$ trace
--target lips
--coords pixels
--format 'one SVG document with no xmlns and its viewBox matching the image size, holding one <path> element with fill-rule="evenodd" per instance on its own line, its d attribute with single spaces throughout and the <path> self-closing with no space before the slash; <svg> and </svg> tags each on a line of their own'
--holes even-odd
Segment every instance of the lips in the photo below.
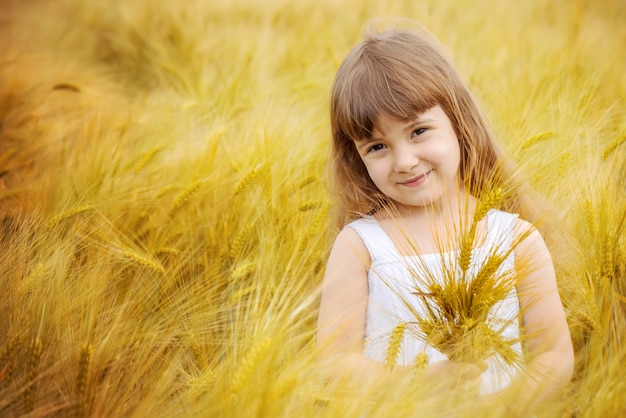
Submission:
<svg viewBox="0 0 626 418">
<path fill-rule="evenodd" d="M 402 182 L 399 183 L 406 186 L 416 186 L 421 184 L 426 181 L 429 175 L 432 171 L 432 168 L 431 170 Z"/>
</svg>

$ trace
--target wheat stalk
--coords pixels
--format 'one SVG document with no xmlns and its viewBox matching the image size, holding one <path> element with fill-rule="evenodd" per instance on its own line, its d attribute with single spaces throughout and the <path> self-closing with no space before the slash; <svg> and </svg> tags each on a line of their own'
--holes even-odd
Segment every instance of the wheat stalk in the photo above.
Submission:
<svg viewBox="0 0 626 418">
<path fill-rule="evenodd" d="M 92 344 L 84 343 L 80 349 L 75 391 L 76 399 L 76 416 L 83 416 L 86 414 L 88 407 L 88 403 L 87 388 L 91 372 L 93 357 L 93 349 Z"/>
<path fill-rule="evenodd" d="M 559 159 L 556 177 L 560 178 L 565 175 L 566 172 L 568 167 L 569 161 L 571 158 L 571 153 L 567 152 Z"/>
<path fill-rule="evenodd" d="M 319 180 L 319 176 L 315 175 L 311 175 L 304 178 L 304 179 L 300 181 L 294 186 L 290 189 L 290 193 L 293 193 L 304 188 L 309 185 Z"/>
<path fill-rule="evenodd" d="M 498 301 L 494 294 L 494 290 L 502 286 L 509 287 L 513 284 L 505 281 L 501 277 L 499 282 L 495 280 L 495 274 L 505 259 L 506 258 L 494 252 L 480 269 L 474 278 L 468 283 L 468 292 L 470 296 L 470 308 L 469 317 L 484 320 L 489 311 L 494 305 Z"/>
<path fill-rule="evenodd" d="M 54 216 L 54 217 L 50 218 L 46 224 L 45 229 L 47 231 L 51 230 L 63 221 L 70 218 L 93 209 L 91 205 L 83 205 L 66 211 Z"/>
<path fill-rule="evenodd" d="M 229 253 L 231 259 L 235 259 L 238 256 L 240 256 L 245 245 L 250 239 L 252 234 L 255 229 L 254 224 L 249 224 L 239 232 L 236 236 L 232 242 Z"/>
<path fill-rule="evenodd" d="M 552 131 L 545 131 L 547 132 L 543 132 L 533 135 L 522 144 L 521 149 L 522 151 L 530 147 L 538 142 L 542 140 L 548 139 L 554 136 L 554 132 Z"/>
<path fill-rule="evenodd" d="M 10 338 L 5 344 L 4 344 L 0 350 L 0 366 L 6 363 L 9 359 L 16 348 L 24 341 L 25 337 L 25 333 L 20 333 Z"/>
<path fill-rule="evenodd" d="M 610 236 L 606 236 L 603 241 L 600 247 L 601 251 L 599 256 L 600 260 L 600 277 L 607 282 L 611 282 L 613 278 L 614 274 L 614 266 L 612 249 L 610 243 L 612 241 Z"/>
<path fill-rule="evenodd" d="M 229 299 L 230 302 L 233 303 L 253 292 L 257 287 L 256 285 L 252 285 L 238 290 L 233 293 L 232 294 Z"/>
<path fill-rule="evenodd" d="M 298 210 L 303 212 L 322 207 L 324 205 L 324 201 L 322 200 L 311 200 L 309 201 L 305 201 L 298 205 Z"/>
<path fill-rule="evenodd" d="M 626 135 L 623 135 L 610 144 L 608 147 L 606 147 L 602 154 L 602 159 L 606 160 L 619 146 L 626 142 Z"/>
<path fill-rule="evenodd" d="M 154 252 L 158 255 L 178 255 L 182 252 L 180 250 L 175 248 L 169 247 L 160 247 Z"/>
<path fill-rule="evenodd" d="M 589 227 L 590 233 L 595 237 L 598 233 L 598 225 L 599 225 L 597 212 L 591 200 L 586 198 L 584 205 L 585 218 Z"/>
<path fill-rule="evenodd" d="M 325 202 L 320 208 L 317 213 L 312 223 L 307 235 L 310 237 L 317 235 L 321 231 L 323 226 L 327 221 L 328 216 L 330 209 L 330 202 Z"/>
<path fill-rule="evenodd" d="M 218 376 L 216 371 L 212 369 L 205 370 L 203 374 L 199 377 L 194 378 L 189 380 L 189 387 L 187 396 L 194 400 L 202 395 L 206 395 L 207 391 L 215 389 L 216 380 Z"/>
<path fill-rule="evenodd" d="M 463 281 L 470 265 L 472 252 L 476 235 L 477 225 L 486 215 L 488 211 L 496 207 L 502 200 L 504 196 L 501 189 L 494 189 L 487 194 L 484 199 L 479 201 L 475 210 L 472 222 L 468 233 L 463 235 L 461 243 L 461 247 L 459 255 L 459 265 L 463 274 Z"/>
<path fill-rule="evenodd" d="M 416 356 L 414 360 L 414 366 L 417 370 L 424 369 L 425 369 L 428 364 L 429 364 L 429 360 L 428 356 L 425 352 L 421 352 L 416 355 Z"/>
<path fill-rule="evenodd" d="M 252 261 L 249 261 L 238 264 L 232 271 L 230 277 L 237 280 L 244 278 L 249 275 L 255 271 L 257 267 L 257 263 Z"/>
<path fill-rule="evenodd" d="M 137 173 L 141 171 L 156 155 L 158 153 L 163 149 L 159 146 L 152 149 L 143 156 L 135 165 L 133 169 L 133 173 Z"/>
<path fill-rule="evenodd" d="M 233 190 L 233 196 L 236 196 L 251 185 L 259 176 L 263 172 L 265 168 L 264 164 L 259 164 L 249 171 L 238 181 Z"/>
<path fill-rule="evenodd" d="M 13 336 L 4 344 L 0 350 L 0 370 L 3 370 L 4 375 L 7 380 L 11 379 L 11 375 L 12 369 L 14 363 L 12 357 L 17 351 L 19 346 L 22 344 L 25 339 L 26 335 L 25 333 L 20 333 Z"/>
<path fill-rule="evenodd" d="M 404 338 L 406 323 L 401 323 L 394 328 L 390 335 L 388 347 L 385 360 L 385 364 L 390 367 L 396 365 L 398 355 L 400 354 L 401 344 Z"/>
<path fill-rule="evenodd" d="M 196 365 L 203 366 L 205 362 L 204 361 L 204 357 L 203 352 L 199 343 L 198 342 L 194 332 L 191 329 L 188 333 L 189 339 L 189 348 L 193 356 L 194 362 Z"/>
<path fill-rule="evenodd" d="M 26 363 L 26 387 L 24 391 L 24 404 L 25 412 L 30 412 L 34 410 L 35 402 L 35 393 L 38 385 L 36 380 L 38 375 L 39 366 L 42 354 L 42 343 L 39 337 L 32 339 L 28 351 L 28 359 Z"/>
<path fill-rule="evenodd" d="M 129 250 L 124 250 L 123 253 L 124 257 L 143 267 L 145 267 L 158 273 L 164 274 L 165 270 L 163 266 L 159 263 L 153 260 L 143 256 L 133 251 Z"/>
<path fill-rule="evenodd" d="M 170 211 L 169 216 L 173 217 L 189 202 L 191 198 L 200 188 L 203 184 L 203 180 L 197 180 L 188 186 L 175 198 L 173 207 Z"/>
<path fill-rule="evenodd" d="M 591 316 L 585 312 L 581 310 L 578 310 L 574 312 L 573 316 L 579 320 L 582 325 L 590 331 L 594 331 L 598 329 L 598 326 L 596 322 Z"/>
<path fill-rule="evenodd" d="M 169 184 L 162 187 L 161 187 L 159 191 L 155 193 L 155 197 L 157 198 L 161 198 L 174 190 L 179 188 L 180 187 L 173 184 Z"/>
<path fill-rule="evenodd" d="M 231 383 L 231 390 L 233 393 L 237 393 L 247 386 L 255 368 L 262 358 L 267 354 L 268 350 L 272 343 L 272 339 L 268 337 L 263 337 L 255 342 L 254 344 L 240 363 L 233 376 Z"/>
<path fill-rule="evenodd" d="M 182 232 L 178 232 L 173 234 L 165 240 L 164 246 L 168 246 L 172 244 L 176 241 L 180 239 L 184 234 Z"/>
</svg>

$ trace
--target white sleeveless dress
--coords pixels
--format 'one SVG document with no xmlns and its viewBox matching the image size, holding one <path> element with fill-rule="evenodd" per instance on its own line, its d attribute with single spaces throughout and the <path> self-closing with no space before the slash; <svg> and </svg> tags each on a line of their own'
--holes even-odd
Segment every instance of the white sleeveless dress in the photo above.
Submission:
<svg viewBox="0 0 626 418">
<path fill-rule="evenodd" d="M 364 353 L 367 357 L 384 362 L 388 348 L 390 334 L 399 323 L 415 322 L 415 312 L 421 314 L 424 310 L 424 305 L 420 298 L 412 294 L 415 290 L 416 280 L 415 276 L 421 276 L 420 269 L 427 268 L 430 273 L 436 272 L 436 280 L 443 281 L 442 264 L 451 265 L 457 264 L 458 251 L 446 253 L 425 254 L 418 256 L 402 256 L 386 233 L 373 216 L 366 216 L 345 226 L 355 230 L 363 241 L 371 256 L 371 263 L 368 275 L 369 294 L 366 317 Z M 487 215 L 487 231 L 484 243 L 473 250 L 469 274 L 476 274 L 479 268 L 495 250 L 500 255 L 506 255 L 512 244 L 514 226 L 519 216 L 497 210 L 490 210 Z M 509 339 L 519 338 L 519 302 L 514 287 L 507 297 L 492 308 L 487 319 L 488 323 L 501 324 L 501 320 L 510 321 L 500 334 Z M 481 394 L 493 393 L 509 385 L 517 371 L 515 367 L 506 364 L 498 354 L 486 360 L 488 368 L 482 375 Z M 412 365 L 418 353 L 425 353 L 431 363 L 446 359 L 445 355 L 428 344 L 417 336 L 415 332 L 405 331 L 397 361 L 398 365 Z M 514 255 L 512 250 L 497 272 L 499 276 L 514 274 Z M 521 355 L 521 344 L 517 343 L 511 348 Z"/>
</svg>

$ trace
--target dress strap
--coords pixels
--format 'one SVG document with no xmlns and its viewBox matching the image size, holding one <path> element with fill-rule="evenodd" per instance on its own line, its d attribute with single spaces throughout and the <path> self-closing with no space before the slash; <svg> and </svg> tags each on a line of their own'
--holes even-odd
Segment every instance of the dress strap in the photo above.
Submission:
<svg viewBox="0 0 626 418">
<path fill-rule="evenodd" d="M 373 264 L 377 260 L 383 260 L 392 259 L 396 260 L 400 258 L 399 254 L 394 244 L 391 239 L 373 216 L 365 216 L 352 222 L 345 226 L 354 229 L 362 240 L 367 248 Z"/>
<path fill-rule="evenodd" d="M 493 209 L 487 213 L 487 247 L 491 249 L 496 249 L 500 254 L 505 254 L 511 247 L 515 233 L 515 226 L 518 219 L 518 215 L 505 212 Z"/>
</svg>

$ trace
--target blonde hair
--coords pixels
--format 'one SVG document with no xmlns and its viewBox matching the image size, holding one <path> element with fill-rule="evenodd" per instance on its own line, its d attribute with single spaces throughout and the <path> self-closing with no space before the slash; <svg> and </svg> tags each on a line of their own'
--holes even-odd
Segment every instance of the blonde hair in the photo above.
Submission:
<svg viewBox="0 0 626 418">
<path fill-rule="evenodd" d="M 442 108 L 450 120 L 459 141 L 461 157 L 459 172 L 460 182 L 472 195 L 479 198 L 493 186 L 510 188 L 511 176 L 505 173 L 504 160 L 495 140 L 475 99 L 435 39 L 417 29 L 396 29 L 366 34 L 366 39 L 351 50 L 339 68 L 334 81 L 331 96 L 331 124 L 333 141 L 331 169 L 335 196 L 338 201 L 336 217 L 337 227 L 364 214 L 374 212 L 391 203 L 385 195 L 373 184 L 353 142 L 371 136 L 379 115 L 386 114 L 399 120 L 408 120 L 437 105 Z M 508 209 L 517 208 L 518 198 L 513 196 L 505 205 Z"/>
</svg>

